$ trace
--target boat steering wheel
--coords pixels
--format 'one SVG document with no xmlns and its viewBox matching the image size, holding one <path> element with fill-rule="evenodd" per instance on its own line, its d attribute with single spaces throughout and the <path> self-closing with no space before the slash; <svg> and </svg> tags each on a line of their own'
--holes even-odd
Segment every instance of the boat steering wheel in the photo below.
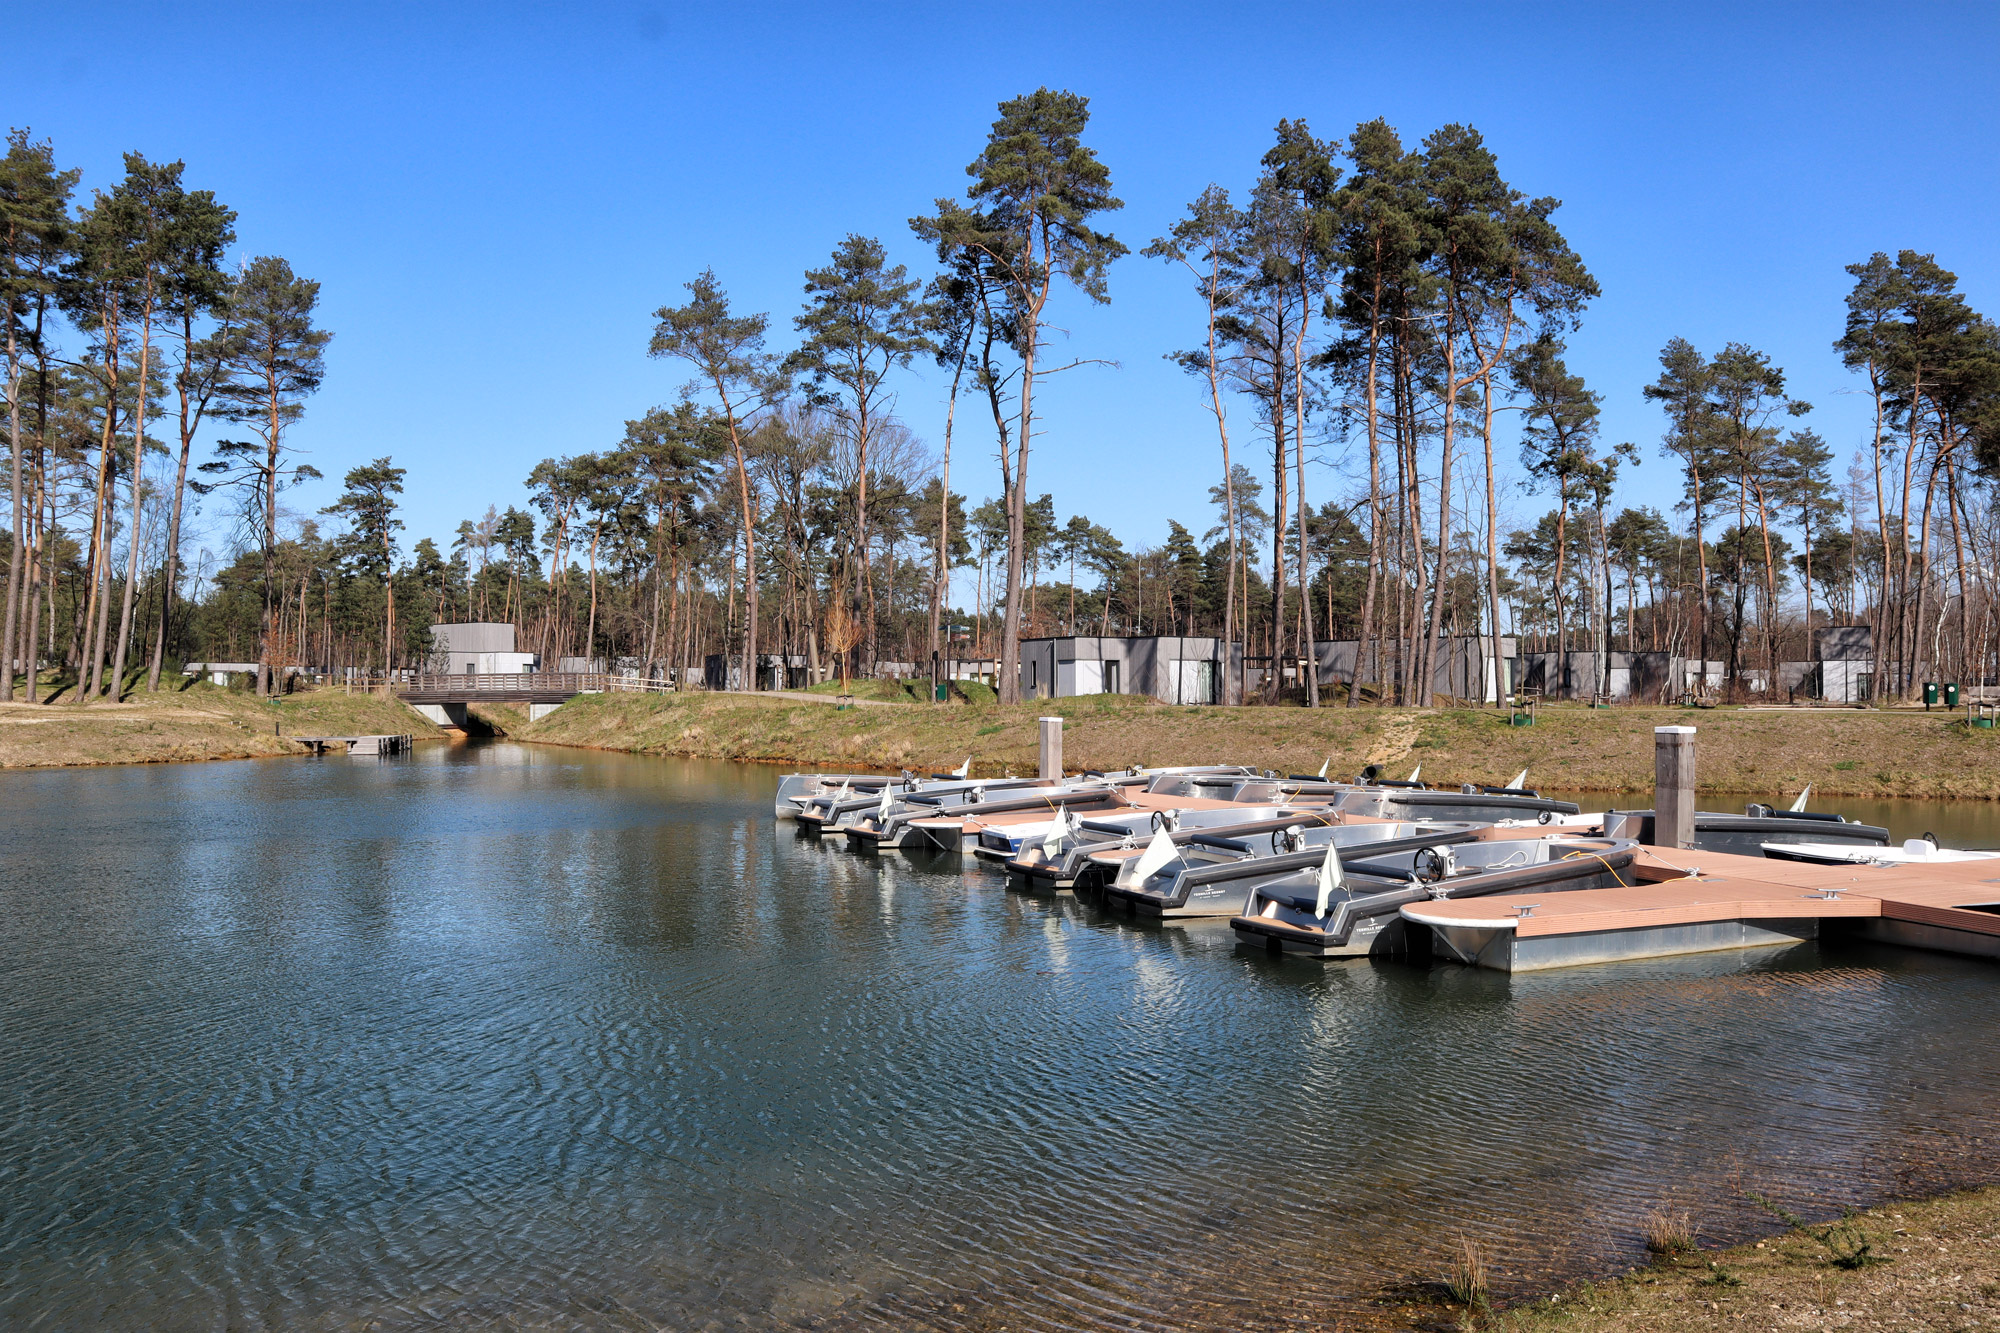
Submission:
<svg viewBox="0 0 2000 1333">
<path fill-rule="evenodd" d="M 1448 848 L 1433 846 L 1419 848 L 1413 859 L 1413 870 L 1420 883 L 1433 884 L 1450 877 L 1454 866 L 1454 858 Z"/>
</svg>

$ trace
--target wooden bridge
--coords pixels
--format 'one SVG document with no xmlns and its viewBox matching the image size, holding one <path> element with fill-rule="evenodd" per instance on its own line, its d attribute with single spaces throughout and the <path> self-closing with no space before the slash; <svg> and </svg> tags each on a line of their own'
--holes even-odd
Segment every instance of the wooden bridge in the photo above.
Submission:
<svg viewBox="0 0 2000 1333">
<path fill-rule="evenodd" d="M 405 673 L 392 685 L 396 695 L 411 704 L 462 704 L 478 702 L 548 704 L 560 704 L 581 693 L 605 692 L 628 687 L 633 683 L 609 673 L 524 673 L 452 674 Z"/>
</svg>

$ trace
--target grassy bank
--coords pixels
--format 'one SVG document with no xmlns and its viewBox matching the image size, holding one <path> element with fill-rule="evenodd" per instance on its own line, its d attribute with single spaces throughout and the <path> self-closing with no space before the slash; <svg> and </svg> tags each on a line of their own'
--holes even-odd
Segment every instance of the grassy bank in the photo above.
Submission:
<svg viewBox="0 0 2000 1333">
<path fill-rule="evenodd" d="M 1492 711 L 1174 707 L 1133 696 L 1099 696 L 1006 707 L 981 702 L 935 705 L 882 699 L 880 705 L 838 709 L 828 702 L 735 695 L 583 695 L 536 723 L 520 707 L 476 706 L 473 728 L 528 741 L 645 753 L 775 762 L 814 768 L 949 770 L 971 756 L 975 774 L 1027 773 L 1035 767 L 1038 716 L 1064 715 L 1066 766 L 1110 769 L 1135 764 L 1242 762 L 1290 773 L 1313 772 L 1330 759 L 1332 775 L 1348 775 L 1375 761 L 1401 776 L 1420 763 L 1432 779 L 1498 782 L 1525 768 L 1536 786 L 1587 791 L 1642 791 L 1652 784 L 1652 728 L 1669 723 L 1698 726 L 1700 783 L 1705 789 L 1780 797 L 1810 783 L 1825 796 L 2000 799 L 2000 733 L 1968 731 L 1945 716 L 1906 712 L 1545 708 L 1534 727 L 1516 728 Z M 262 703 L 248 694 L 197 684 L 175 692 L 91 705 L 0 705 L 0 767 L 194 760 L 298 753 L 286 735 L 441 732 L 397 700 L 317 690 Z"/>
<path fill-rule="evenodd" d="M 0 704 L 0 768 L 228 759 L 303 753 L 303 747 L 285 737 L 301 735 L 404 734 L 430 738 L 443 735 L 435 726 L 398 700 L 332 691 L 310 691 L 271 701 L 205 684 L 153 695 L 137 692 L 121 703 Z"/>
<path fill-rule="evenodd" d="M 1636 1329 L 1675 1332 L 1716 1329 L 1957 1329 L 1991 1325 L 2000 1319 L 2000 1190 L 1988 1189 L 1875 1209 L 1829 1225 L 1804 1226 L 1766 1241 L 1713 1252 L 1684 1247 L 1673 1218 L 1659 1239 L 1667 1250 L 1651 1265 L 1618 1280 L 1586 1284 L 1496 1313 L 1455 1298 L 1441 1286 L 1432 1302 L 1406 1307 L 1410 1327 L 1511 1330 L 1515 1333 L 1600 1333 Z"/>
<path fill-rule="evenodd" d="M 1700 729 L 1699 778 L 1704 789 L 1778 796 L 1810 783 L 1824 796 L 2000 799 L 2000 732 L 1970 732 L 1941 714 L 1828 709 L 1799 711 L 1545 708 L 1533 727 L 1515 728 L 1493 711 L 1175 707 L 1131 696 L 1096 696 L 1016 706 L 913 704 L 836 710 L 827 704 L 731 695 L 582 695 L 539 722 L 507 730 L 519 739 L 647 753 L 781 762 L 811 767 L 948 769 L 972 756 L 975 774 L 1030 773 L 1036 761 L 1036 717 L 1064 715 L 1067 767 L 1117 768 L 1131 764 L 1242 762 L 1290 773 L 1315 772 L 1329 758 L 1333 774 L 1352 774 L 1367 762 L 1385 762 L 1401 777 L 1420 762 L 1431 778 L 1498 783 L 1527 768 L 1530 782 L 1544 787 L 1607 792 L 1645 790 L 1652 785 L 1653 727 L 1680 723 Z"/>
</svg>

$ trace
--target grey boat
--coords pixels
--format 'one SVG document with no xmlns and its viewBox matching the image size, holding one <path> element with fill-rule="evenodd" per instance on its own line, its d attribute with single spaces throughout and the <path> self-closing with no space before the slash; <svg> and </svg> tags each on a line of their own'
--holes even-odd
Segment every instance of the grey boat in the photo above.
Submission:
<svg viewBox="0 0 2000 1333">
<path fill-rule="evenodd" d="M 1629 840 L 1555 835 L 1537 838 L 1495 839 L 1439 845 L 1386 855 L 1372 855 L 1365 846 L 1343 864 L 1337 885 L 1319 864 L 1259 883 L 1250 892 L 1243 913 L 1230 921 L 1240 939 L 1272 950 L 1320 959 L 1407 953 L 1410 944 L 1401 908 L 1423 901 L 1530 892 L 1557 892 L 1629 885 L 1637 845 Z"/>
<path fill-rule="evenodd" d="M 806 802 L 838 792 L 845 786 L 850 792 L 862 789 L 879 792 L 881 785 L 902 780 L 882 773 L 852 774 L 800 773 L 786 775 L 780 779 L 774 802 L 774 813 L 777 818 L 786 820 L 795 819 Z"/>
<path fill-rule="evenodd" d="M 978 830 L 967 830 L 967 822 L 978 818 L 1060 810 L 1108 810 L 1128 807 L 1118 783 L 1094 780 L 994 794 L 978 789 L 930 801 L 920 795 L 892 808 L 885 814 L 869 811 L 839 829 L 853 849 L 882 849 L 919 845 L 943 852 L 971 851 L 977 844 Z"/>
<path fill-rule="evenodd" d="M 1031 778 L 968 779 L 951 776 L 926 779 L 909 776 L 846 786 L 801 801 L 795 819 L 800 829 L 808 833 L 830 833 L 880 810 L 885 790 L 893 807 L 921 798 L 932 804 L 946 803 L 977 790 L 983 792 L 1018 791 L 1057 786 L 1056 781 Z"/>
<path fill-rule="evenodd" d="M 1342 859 L 1383 859 L 1429 847 L 1470 842 L 1488 825 L 1467 821 L 1398 821 L 1273 828 L 1268 834 L 1233 838 L 1199 834 L 1173 849 L 1172 858 L 1150 868 L 1144 856 L 1102 886 L 1102 902 L 1140 914 L 1172 918 L 1237 916 L 1244 910 L 1250 892 L 1258 885 L 1321 865 L 1329 841 L 1339 848 Z"/>
<path fill-rule="evenodd" d="M 1029 780 L 1025 787 L 986 783 L 972 783 L 951 791 L 912 793 L 891 802 L 886 812 L 880 800 L 838 825 L 852 849 L 922 845 L 949 852 L 975 851 L 979 840 L 977 830 L 967 833 L 963 823 L 982 816 L 1015 816 L 1038 811 L 1123 809 L 1131 806 L 1124 793 L 1185 783 L 1200 775 L 1235 782 L 1248 770 L 1236 766 L 1168 769 L 1134 769 L 1116 773 L 1091 772 L 1061 782 Z M 959 828 L 947 828 L 935 821 L 958 821 Z"/>
<path fill-rule="evenodd" d="M 1092 859 L 1112 851 L 1137 849 L 1163 828 L 1176 844 L 1184 844 L 1198 835 L 1240 837 L 1269 831 L 1324 816 L 1324 810 L 1307 806 L 1235 804 L 1179 809 L 1145 809 L 1081 816 L 1058 831 L 1047 825 L 1025 827 L 1021 830 L 991 829 L 981 832 L 979 855 L 1004 860 L 1007 874 L 1033 888 L 1058 890 L 1077 887 L 1080 880 L 1088 882 L 1100 864 Z"/>
<path fill-rule="evenodd" d="M 1756 857 L 1766 856 L 1764 844 L 1844 843 L 1856 846 L 1887 847 L 1891 836 L 1885 828 L 1847 821 L 1837 814 L 1778 810 L 1770 805 L 1751 803 L 1741 815 L 1699 811 L 1694 814 L 1694 849 Z M 1627 838 L 1650 845 L 1654 840 L 1654 811 L 1606 811 L 1603 830 L 1607 836 Z"/>
</svg>

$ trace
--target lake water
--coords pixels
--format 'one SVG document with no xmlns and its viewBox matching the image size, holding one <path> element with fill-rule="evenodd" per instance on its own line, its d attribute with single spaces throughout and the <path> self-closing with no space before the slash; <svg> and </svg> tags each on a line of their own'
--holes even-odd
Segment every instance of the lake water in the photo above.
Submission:
<svg viewBox="0 0 2000 1333">
<path fill-rule="evenodd" d="M 1689 1207 L 1713 1242 L 1771 1229 L 1751 1191 L 1807 1214 L 1994 1176 L 2000 1054 L 1991 1038 L 2000 971 L 1975 961 L 1833 943 L 1511 977 L 1444 966 L 1283 961 L 1237 947 L 1225 925 L 1139 927 L 1061 898 L 1011 893 L 991 871 L 820 847 L 770 817 L 774 770 L 494 744 L 425 747 L 406 759 L 287 760 L 8 774 L 0 788 L 0 1326 L 46 1329 L 816 1328 L 1280 1329 L 1381 1312 L 1384 1291 L 1438 1277 L 1461 1234 L 1488 1243 L 1506 1292 L 1633 1262 L 1648 1212 Z"/>
</svg>

